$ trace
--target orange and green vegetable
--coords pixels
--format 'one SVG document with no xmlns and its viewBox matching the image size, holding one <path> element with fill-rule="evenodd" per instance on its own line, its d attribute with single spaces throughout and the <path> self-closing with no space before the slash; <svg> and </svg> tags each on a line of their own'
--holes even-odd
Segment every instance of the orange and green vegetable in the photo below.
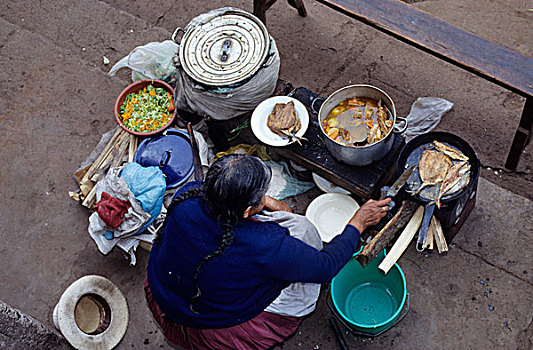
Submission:
<svg viewBox="0 0 533 350">
<path fill-rule="evenodd" d="M 137 132 L 146 133 L 155 131 L 166 125 L 171 120 L 174 109 L 173 96 L 163 88 L 157 88 L 152 85 L 148 86 L 134 93 L 128 94 L 124 102 L 120 108 L 120 115 L 122 122 L 127 129 Z"/>
</svg>

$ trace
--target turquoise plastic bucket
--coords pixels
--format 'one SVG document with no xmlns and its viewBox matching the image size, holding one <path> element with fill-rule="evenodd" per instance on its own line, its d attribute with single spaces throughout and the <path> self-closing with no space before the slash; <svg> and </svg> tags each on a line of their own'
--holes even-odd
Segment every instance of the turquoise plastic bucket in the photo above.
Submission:
<svg viewBox="0 0 533 350">
<path fill-rule="evenodd" d="M 386 254 L 382 251 L 377 257 L 364 267 L 355 259 L 356 253 L 333 279 L 331 285 L 331 296 L 335 310 L 345 323 L 349 325 L 351 329 L 357 332 L 370 335 L 375 335 L 386 330 L 396 323 L 405 304 L 407 296 L 406 279 L 401 269 L 396 263 L 386 276 L 377 268 Z"/>
</svg>

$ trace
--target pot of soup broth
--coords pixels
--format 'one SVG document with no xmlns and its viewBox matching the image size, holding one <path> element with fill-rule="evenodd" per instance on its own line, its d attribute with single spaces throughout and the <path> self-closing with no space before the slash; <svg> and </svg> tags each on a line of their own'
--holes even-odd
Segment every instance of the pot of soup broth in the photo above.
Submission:
<svg viewBox="0 0 533 350">
<path fill-rule="evenodd" d="M 327 148 L 334 158 L 344 163 L 357 166 L 365 166 L 377 161 L 384 157 L 390 150 L 394 142 L 394 134 L 403 132 L 407 127 L 406 119 L 397 117 L 394 102 L 385 92 L 375 86 L 359 84 L 348 86 L 336 91 L 326 99 L 320 108 L 318 115 L 318 121 L 322 130 Z M 403 125 L 398 125 L 401 121 Z"/>
</svg>

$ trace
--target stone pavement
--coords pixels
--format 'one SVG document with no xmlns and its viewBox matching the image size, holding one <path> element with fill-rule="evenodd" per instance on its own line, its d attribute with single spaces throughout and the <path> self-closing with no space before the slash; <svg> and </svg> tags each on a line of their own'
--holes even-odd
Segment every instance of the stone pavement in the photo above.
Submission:
<svg viewBox="0 0 533 350">
<path fill-rule="evenodd" d="M 112 112 L 116 96 L 129 83 L 129 74 L 124 72 L 113 78 L 106 76 L 110 67 L 135 47 L 149 42 L 166 40 L 177 26 L 184 26 L 196 15 L 221 6 L 233 6 L 252 11 L 252 1 L 183 1 L 131 2 L 124 0 L 95 1 L 5 1 L 0 4 L 0 145 L 0 192 L 4 197 L 0 212 L 0 281 L 0 300 L 51 327 L 52 310 L 64 290 L 80 276 L 99 273 L 114 282 L 126 296 L 130 311 L 129 329 L 119 348 L 168 348 L 152 321 L 145 304 L 142 288 L 147 252 L 139 251 L 137 266 L 131 268 L 118 250 L 104 257 L 87 234 L 87 211 L 68 197 L 68 191 L 76 187 L 71 175 L 88 155 L 103 133 L 115 126 Z M 281 77 L 325 95 L 351 83 L 369 83 L 383 88 L 395 101 L 399 115 L 405 116 L 418 96 L 440 96 L 452 101 L 455 106 L 444 118 L 437 129 L 454 133 L 464 138 L 474 147 L 483 165 L 478 191 L 477 205 L 445 256 L 418 254 L 412 245 L 399 262 L 407 277 L 411 308 L 406 318 L 388 332 L 374 339 L 345 335 L 349 348 L 392 349 L 529 349 L 533 344 L 532 308 L 533 302 L 533 227 L 532 144 L 523 153 L 517 174 L 501 171 L 523 104 L 523 99 L 479 78 L 438 60 L 312 1 L 306 1 L 309 17 L 302 18 L 283 0 L 279 0 L 267 14 L 268 31 L 276 40 L 281 57 Z M 532 15 L 525 1 L 436 1 L 417 1 L 414 5 L 447 21 L 528 55 L 532 55 L 531 35 L 533 27 Z M 286 349 L 337 349 L 337 344 L 328 320 L 331 316 L 323 293 L 316 312 L 304 321 L 297 334 L 279 348 Z M 315 189 L 288 201 L 300 213 L 320 192 Z M 22 345 L 12 347 L 0 336 L 0 349 L 23 349 Z M 102 64 L 103 55 L 111 60 L 109 67 Z M 0 335 L 8 331 L 0 328 Z"/>
</svg>

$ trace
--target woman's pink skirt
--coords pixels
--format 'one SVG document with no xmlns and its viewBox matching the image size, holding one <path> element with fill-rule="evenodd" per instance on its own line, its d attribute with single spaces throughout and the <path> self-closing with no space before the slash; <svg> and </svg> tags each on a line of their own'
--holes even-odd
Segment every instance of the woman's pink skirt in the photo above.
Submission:
<svg viewBox="0 0 533 350">
<path fill-rule="evenodd" d="M 295 333 L 301 321 L 298 317 L 283 316 L 267 312 L 263 312 L 254 318 L 241 324 L 227 328 L 217 329 L 195 329 L 179 325 L 170 320 L 163 312 L 154 299 L 147 281 L 145 278 L 144 288 L 148 305 L 156 321 L 159 325 L 168 341 L 174 345 L 186 349 L 196 349 L 200 350 L 205 349 L 211 350 L 222 349 L 235 349 L 239 350 L 262 349 L 267 349 L 277 344 L 282 342 L 289 336 Z"/>
</svg>

